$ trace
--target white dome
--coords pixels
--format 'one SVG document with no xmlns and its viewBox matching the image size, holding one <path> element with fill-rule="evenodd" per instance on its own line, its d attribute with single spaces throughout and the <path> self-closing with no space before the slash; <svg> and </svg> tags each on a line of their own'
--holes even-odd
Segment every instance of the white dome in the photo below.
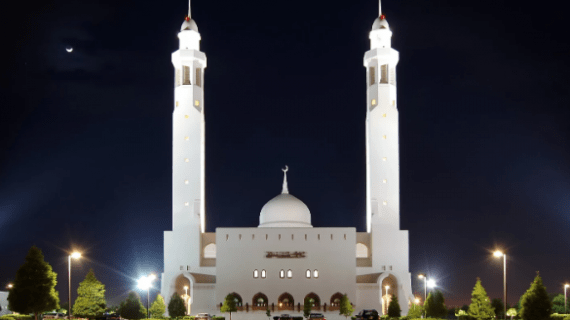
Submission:
<svg viewBox="0 0 570 320">
<path fill-rule="evenodd" d="M 383 29 L 388 29 L 389 31 L 389 26 L 387 21 L 384 15 L 382 15 L 374 21 L 372 28 L 372 30 Z"/>
<path fill-rule="evenodd" d="M 282 193 L 272 199 L 263 206 L 260 215 L 260 223 L 259 227 L 312 227 L 311 222 L 311 215 L 309 209 L 301 200 L 290 194 L 286 193 Z"/>
<path fill-rule="evenodd" d="M 189 30 L 193 30 L 197 32 L 198 32 L 198 28 L 197 25 L 193 19 L 185 20 L 187 19 L 185 19 L 181 27 L 181 31 Z"/>
</svg>

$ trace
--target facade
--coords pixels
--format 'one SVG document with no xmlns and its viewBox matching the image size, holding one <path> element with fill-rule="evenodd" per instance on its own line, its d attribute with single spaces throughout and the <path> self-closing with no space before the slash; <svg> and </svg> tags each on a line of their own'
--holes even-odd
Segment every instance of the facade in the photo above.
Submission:
<svg viewBox="0 0 570 320">
<path fill-rule="evenodd" d="M 0 316 L 7 314 L 11 314 L 12 313 L 9 309 L 8 311 L 8 299 L 7 301 L 8 293 L 10 292 L 4 291 L 0 291 Z"/>
<path fill-rule="evenodd" d="M 404 315 L 413 300 L 409 267 L 408 232 L 399 229 L 399 169 L 398 114 L 396 94 L 396 66 L 398 62 L 398 52 L 391 48 L 391 31 L 382 10 L 374 22 L 370 34 L 371 48 L 364 55 L 367 82 L 366 151 L 367 178 L 366 183 L 366 232 L 357 232 L 355 228 L 320 228 L 312 226 L 310 210 L 303 202 L 289 193 L 285 167 L 282 192 L 262 207 L 259 227 L 245 228 L 217 228 L 213 234 L 205 232 L 206 213 L 204 209 L 204 152 L 205 146 L 204 125 L 204 72 L 207 60 L 205 54 L 199 49 L 200 35 L 190 12 L 182 25 L 179 35 L 180 49 L 172 54 L 175 76 L 173 123 L 173 229 L 164 233 L 164 271 L 161 281 L 161 292 L 167 304 L 174 293 L 178 293 L 186 303 L 189 315 L 204 312 L 220 315 L 220 305 L 228 294 L 232 293 L 238 305 L 237 319 L 266 318 L 265 310 L 270 309 L 274 313 L 301 314 L 305 297 L 310 298 L 313 310 L 325 313 L 330 319 L 338 315 L 338 304 L 342 295 L 346 293 L 356 310 L 375 309 L 385 315 L 390 298 L 397 296 Z"/>
</svg>

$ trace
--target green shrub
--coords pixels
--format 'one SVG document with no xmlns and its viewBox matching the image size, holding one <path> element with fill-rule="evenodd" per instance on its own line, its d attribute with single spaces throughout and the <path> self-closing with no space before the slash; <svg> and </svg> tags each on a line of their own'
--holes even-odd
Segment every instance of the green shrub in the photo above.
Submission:
<svg viewBox="0 0 570 320">
<path fill-rule="evenodd" d="M 305 318 L 301 317 L 291 317 L 292 320 L 302 320 Z"/>
<path fill-rule="evenodd" d="M 6 315 L 0 316 L 0 320 L 29 320 L 34 319 L 34 316 L 18 314 L 8 314 Z"/>
<path fill-rule="evenodd" d="M 225 320 L 225 317 L 223 316 L 212 316 L 212 320 Z"/>
<path fill-rule="evenodd" d="M 550 315 L 550 320 L 565 320 L 566 317 L 570 318 L 567 314 L 562 314 L 554 313 Z"/>
</svg>

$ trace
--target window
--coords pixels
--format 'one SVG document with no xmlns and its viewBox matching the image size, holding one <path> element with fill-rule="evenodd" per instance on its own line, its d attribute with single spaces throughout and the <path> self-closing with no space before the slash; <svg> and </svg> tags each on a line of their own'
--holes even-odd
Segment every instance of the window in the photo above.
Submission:
<svg viewBox="0 0 570 320">
<path fill-rule="evenodd" d="M 229 238 L 229 234 L 226 234 L 226 240 L 227 242 Z"/>
<path fill-rule="evenodd" d="M 204 258 L 216 258 L 216 246 L 214 243 L 210 243 L 204 247 Z"/>
<path fill-rule="evenodd" d="M 307 269 L 309 270 L 306 270 L 306 278 L 311 278 L 311 270 Z"/>
<path fill-rule="evenodd" d="M 189 269 L 190 271 L 190 266 L 187 265 L 186 267 L 188 272 Z"/>
<path fill-rule="evenodd" d="M 392 266 L 390 264 L 389 269 L 390 270 L 392 270 Z"/>
<path fill-rule="evenodd" d="M 187 119 L 189 118 L 189 115 L 186 115 L 184 116 L 186 120 Z"/>
<path fill-rule="evenodd" d="M 261 278 L 265 279 L 266 277 L 266 270 L 263 269 L 261 272 Z"/>
<path fill-rule="evenodd" d="M 368 248 L 365 244 L 361 243 L 357 243 L 356 246 L 356 258 L 368 258 Z"/>
<path fill-rule="evenodd" d="M 268 240 L 268 234 L 266 234 L 266 240 Z"/>
<path fill-rule="evenodd" d="M 282 268 L 282 270 L 280 270 L 279 275 L 279 276 L 282 280 L 285 276 L 285 272 Z"/>
<path fill-rule="evenodd" d="M 189 202 L 184 202 L 185 207 L 186 206 L 189 206 Z"/>
<path fill-rule="evenodd" d="M 176 101 L 175 104 L 176 107 L 180 106 L 179 105 L 179 101 Z"/>
<path fill-rule="evenodd" d="M 294 239 L 294 235 L 292 233 L 291 238 L 293 241 Z"/>
<path fill-rule="evenodd" d="M 318 270 L 315 269 L 313 272 L 313 276 L 314 278 L 318 278 L 319 277 L 319 273 Z"/>
<path fill-rule="evenodd" d="M 189 158 L 185 158 L 184 160 L 187 164 L 189 162 Z"/>
<path fill-rule="evenodd" d="M 307 234 L 305 234 L 305 240 L 307 240 Z"/>
<path fill-rule="evenodd" d="M 190 140 L 189 139 L 189 136 L 185 136 L 184 139 L 186 141 Z"/>
<path fill-rule="evenodd" d="M 387 161 L 387 157 L 383 157 L 382 159 L 383 161 Z"/>
<path fill-rule="evenodd" d="M 239 239 L 240 241 L 242 237 L 242 236 L 240 233 L 238 237 Z"/>
<path fill-rule="evenodd" d="M 200 106 L 200 104 L 199 100 L 195 100 L 194 104 L 196 107 Z"/>
<path fill-rule="evenodd" d="M 183 66 L 183 85 L 191 85 L 190 80 L 190 67 L 188 66 Z"/>
<path fill-rule="evenodd" d="M 387 201 L 383 201 L 383 205 L 387 205 Z"/>
<path fill-rule="evenodd" d="M 175 72 L 175 85 L 176 87 L 180 86 L 181 82 L 180 80 L 181 74 L 180 69 L 176 69 Z"/>
<path fill-rule="evenodd" d="M 333 234 L 331 234 L 330 238 L 331 236 L 331 240 L 333 240 Z"/>
<path fill-rule="evenodd" d="M 387 179 L 383 179 L 383 183 L 387 183 Z"/>
<path fill-rule="evenodd" d="M 385 271 L 386 270 L 386 266 L 382 266 L 382 270 Z"/>
<path fill-rule="evenodd" d="M 259 273 L 257 269 L 255 269 L 253 273 L 253 278 L 258 278 L 259 277 Z"/>
<path fill-rule="evenodd" d="M 377 104 L 377 103 L 376 99 L 372 99 L 371 101 L 371 105 L 374 106 L 378 105 Z"/>
<path fill-rule="evenodd" d="M 383 138 L 384 140 L 387 139 L 387 135 L 383 135 Z"/>
<path fill-rule="evenodd" d="M 196 68 L 196 77 L 195 84 L 199 87 L 201 87 L 201 68 Z"/>
<path fill-rule="evenodd" d="M 369 77 L 369 85 L 371 85 L 375 84 L 375 68 L 373 65 L 371 68 L 370 66 Z"/>
<path fill-rule="evenodd" d="M 184 180 L 184 182 L 187 186 L 189 184 L 189 180 Z"/>
<path fill-rule="evenodd" d="M 381 66 L 381 76 L 380 83 L 388 83 L 388 65 L 386 64 Z"/>
<path fill-rule="evenodd" d="M 253 233 L 252 235 L 252 240 L 256 239 L 255 238 L 255 235 Z"/>
<path fill-rule="evenodd" d="M 278 237 L 279 241 L 281 238 L 281 234 L 279 234 Z"/>
<path fill-rule="evenodd" d="M 385 113 L 381 116 L 385 118 L 387 117 L 387 114 Z"/>
<path fill-rule="evenodd" d="M 287 272 L 287 276 L 288 278 L 292 278 L 292 271 L 290 268 Z"/>
<path fill-rule="evenodd" d="M 395 100 L 392 100 L 392 106 L 395 106 Z"/>
<path fill-rule="evenodd" d="M 345 233 L 344 236 L 344 240 L 348 239 L 347 238 Z"/>
<path fill-rule="evenodd" d="M 182 266 L 180 266 L 180 270 L 183 271 L 184 269 L 184 267 Z"/>
<path fill-rule="evenodd" d="M 318 234 L 318 240 L 320 240 L 320 234 Z"/>
</svg>

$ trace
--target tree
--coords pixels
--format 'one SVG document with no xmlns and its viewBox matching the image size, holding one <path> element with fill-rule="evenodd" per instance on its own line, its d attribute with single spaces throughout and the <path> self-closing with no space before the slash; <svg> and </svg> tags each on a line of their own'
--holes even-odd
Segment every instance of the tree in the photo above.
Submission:
<svg viewBox="0 0 570 320">
<path fill-rule="evenodd" d="M 503 318 L 504 308 L 505 307 L 502 301 L 502 299 L 497 298 L 493 298 L 491 302 L 491 305 L 494 311 L 497 318 Z"/>
<path fill-rule="evenodd" d="M 175 292 L 171 297 L 171 298 L 168 305 L 168 311 L 171 318 L 182 317 L 186 314 L 186 310 L 187 310 L 183 300 L 178 293 Z M 222 310 L 221 310 L 221 312 L 226 312 Z"/>
<path fill-rule="evenodd" d="M 237 308 L 234 295 L 232 294 L 228 294 L 225 298 L 225 300 L 222 306 L 220 311 L 224 313 L 229 312 L 230 316 L 230 320 L 231 320 L 231 313 L 237 311 Z"/>
<path fill-rule="evenodd" d="M 105 285 L 96 279 L 92 268 L 88 273 L 83 281 L 79 285 L 78 291 L 78 296 L 73 306 L 73 314 L 83 318 L 89 318 L 91 319 L 101 315 L 105 312 L 106 307 L 105 294 Z"/>
<path fill-rule="evenodd" d="M 395 317 L 399 318 L 401 315 L 401 310 L 398 299 L 396 295 L 392 295 L 394 296 L 390 299 L 390 302 L 388 308 L 388 316 L 391 317 Z"/>
<path fill-rule="evenodd" d="M 530 288 L 526 291 L 522 298 L 522 307 L 520 313 L 523 320 L 547 320 L 550 316 L 552 308 L 552 303 L 549 298 L 547 291 L 538 272 L 537 275 L 532 283 Z"/>
<path fill-rule="evenodd" d="M 146 310 L 142 304 L 139 296 L 135 291 L 131 291 L 128 296 L 126 300 L 121 302 L 118 312 L 123 318 L 130 319 L 141 319 L 146 318 Z"/>
<path fill-rule="evenodd" d="M 491 319 L 495 317 L 495 312 L 492 306 L 489 298 L 483 286 L 482 286 L 480 278 L 478 277 L 472 293 L 471 303 L 468 312 L 471 318 L 478 319 Z"/>
<path fill-rule="evenodd" d="M 164 314 L 166 310 L 166 306 L 163 298 L 159 293 L 156 297 L 149 310 L 150 312 L 151 317 L 155 319 L 160 319 L 164 318 Z"/>
<path fill-rule="evenodd" d="M 458 309 L 455 315 L 459 320 L 465 320 L 469 318 L 469 316 L 467 312 L 462 309 Z"/>
<path fill-rule="evenodd" d="M 350 301 L 346 294 L 344 294 L 341 298 L 340 302 L 339 311 L 339 315 L 342 315 L 346 317 L 344 318 L 348 318 L 348 316 L 351 316 L 354 311 L 354 310 Z"/>
<path fill-rule="evenodd" d="M 566 313 L 565 309 L 564 296 L 563 294 L 557 294 L 552 301 L 552 311 L 553 313 L 564 314 Z"/>
<path fill-rule="evenodd" d="M 23 314 L 28 314 L 33 313 L 38 320 L 38 314 L 59 308 L 59 297 L 58 293 L 55 289 L 57 282 L 57 275 L 52 269 L 51 265 L 44 260 L 44 256 L 39 248 L 32 246 L 27 255 L 24 263 L 17 271 L 13 286 L 8 293 L 9 310 Z"/>
<path fill-rule="evenodd" d="M 421 317 L 423 313 L 423 309 L 422 306 L 419 305 L 414 303 L 410 307 L 407 314 L 408 318 L 412 319 L 419 318 Z"/>
<path fill-rule="evenodd" d="M 507 316 L 510 316 L 512 320 L 514 316 L 517 316 L 517 310 L 515 308 L 511 308 L 507 310 Z"/>
<path fill-rule="evenodd" d="M 446 316 L 447 312 L 444 302 L 444 298 L 442 293 L 438 289 L 434 292 L 430 292 L 424 304 L 424 308 L 426 313 L 426 317 L 442 318 Z"/>
<path fill-rule="evenodd" d="M 269 308 L 267 307 L 266 311 L 266 315 L 268 318 L 269 320 L 271 317 L 271 312 Z"/>
<path fill-rule="evenodd" d="M 311 299 L 309 297 L 305 297 L 304 301 L 303 312 L 304 317 L 308 319 L 310 315 L 312 307 Z"/>
</svg>

